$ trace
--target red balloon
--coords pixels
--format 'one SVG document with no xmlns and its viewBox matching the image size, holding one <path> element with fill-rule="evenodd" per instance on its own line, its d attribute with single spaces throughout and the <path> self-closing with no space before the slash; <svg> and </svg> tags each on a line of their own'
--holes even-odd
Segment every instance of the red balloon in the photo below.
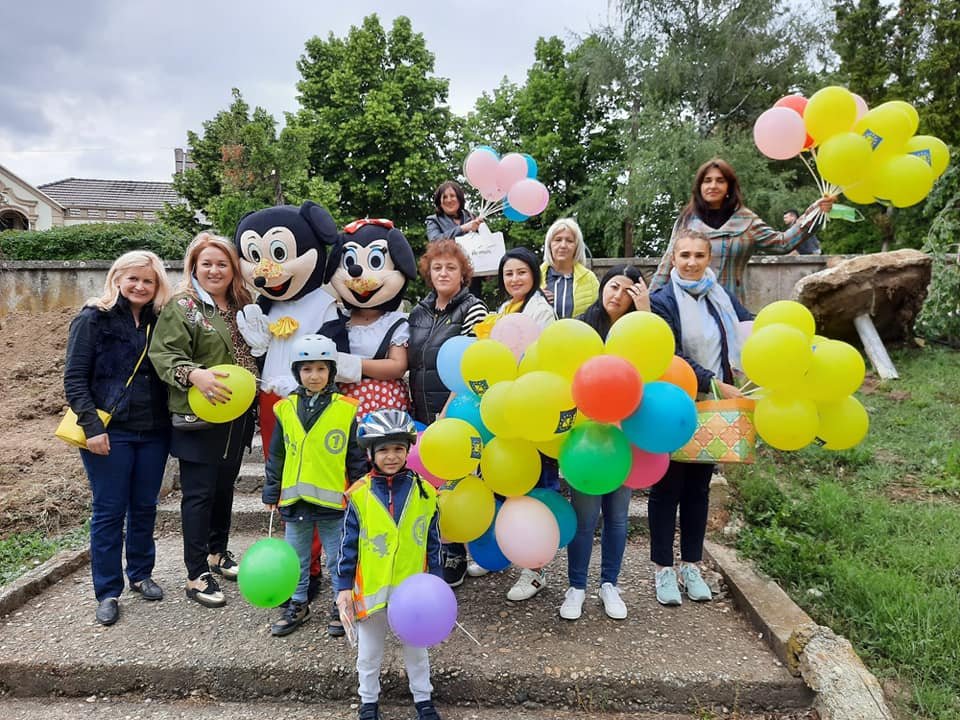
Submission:
<svg viewBox="0 0 960 720">
<path fill-rule="evenodd" d="M 697 400 L 698 380 L 694 371 L 687 361 L 680 357 L 675 355 L 671 360 L 670 365 L 667 370 L 658 380 L 667 382 L 676 385 L 685 391 L 693 400 Z"/>
<path fill-rule="evenodd" d="M 808 101 L 809 100 L 801 95 L 789 95 L 781 98 L 774 104 L 774 107 L 786 107 L 796 112 L 802 117 Z M 807 133 L 803 149 L 811 148 L 816 141 Z"/>
<path fill-rule="evenodd" d="M 588 417 L 599 422 L 612 423 L 627 417 L 635 411 L 641 402 L 643 393 L 643 382 L 635 367 L 628 361 L 621 357 L 610 355 L 599 355 L 589 359 L 579 367 L 573 378 L 572 393 L 575 404 Z"/>
</svg>

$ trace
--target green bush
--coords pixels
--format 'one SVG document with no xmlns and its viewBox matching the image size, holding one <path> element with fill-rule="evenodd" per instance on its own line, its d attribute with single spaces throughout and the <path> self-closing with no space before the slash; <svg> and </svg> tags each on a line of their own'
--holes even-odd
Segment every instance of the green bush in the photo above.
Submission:
<svg viewBox="0 0 960 720">
<path fill-rule="evenodd" d="M 928 201 L 928 208 L 939 208 L 931 224 L 924 250 L 933 256 L 932 275 L 925 304 L 917 319 L 916 327 L 918 334 L 928 339 L 943 342 L 954 347 L 960 347 L 960 170 L 955 166 L 949 169 L 941 179 Z"/>
<path fill-rule="evenodd" d="M 0 233 L 0 258 L 10 261 L 78 260 L 113 260 L 125 252 L 132 250 L 151 250 L 164 259 L 172 260 L 181 258 L 191 237 L 183 231 L 160 223 L 133 222 L 129 223 L 104 223 L 82 224 L 42 231 L 9 231 Z"/>
</svg>

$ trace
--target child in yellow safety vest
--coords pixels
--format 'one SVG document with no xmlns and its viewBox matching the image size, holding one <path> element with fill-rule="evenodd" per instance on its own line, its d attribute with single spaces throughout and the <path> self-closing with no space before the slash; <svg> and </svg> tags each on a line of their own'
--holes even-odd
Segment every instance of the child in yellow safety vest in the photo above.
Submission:
<svg viewBox="0 0 960 720">
<path fill-rule="evenodd" d="M 438 524 L 437 494 L 434 488 L 406 466 L 407 454 L 417 435 L 413 420 L 405 411 L 382 409 L 369 414 L 358 423 L 358 442 L 367 452 L 373 470 L 347 491 L 348 501 L 336 574 L 337 602 L 344 624 L 350 626 L 356 618 L 358 651 L 357 666 L 361 704 L 359 711 L 359 720 L 379 720 L 380 672 L 388 626 L 386 609 L 391 592 L 409 576 L 426 571 L 442 578 L 441 545 Z M 418 720 L 440 720 L 431 699 L 432 689 L 427 649 L 405 645 L 402 652 Z"/>
<path fill-rule="evenodd" d="M 291 369 L 299 384 L 296 391 L 273 406 L 277 424 L 273 434 L 266 463 L 262 502 L 271 511 L 278 508 L 285 521 L 285 538 L 295 550 L 300 562 L 300 581 L 281 616 L 271 627 L 272 635 L 279 636 L 290 634 L 310 618 L 308 594 L 312 539 L 316 528 L 327 552 L 328 575 L 334 576 L 345 507 L 345 489 L 349 483 L 363 477 L 368 468 L 366 457 L 356 440 L 356 419 L 357 401 L 340 395 L 335 384 L 337 351 L 334 341 L 321 335 L 304 335 L 292 347 Z M 341 637 L 344 633 L 337 609 L 331 606 L 328 634 Z"/>
</svg>

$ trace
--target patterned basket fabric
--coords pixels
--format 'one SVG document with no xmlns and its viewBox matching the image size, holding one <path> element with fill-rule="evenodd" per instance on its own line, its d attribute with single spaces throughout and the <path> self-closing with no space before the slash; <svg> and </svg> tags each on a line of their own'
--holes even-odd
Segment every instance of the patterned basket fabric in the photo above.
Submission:
<svg viewBox="0 0 960 720">
<path fill-rule="evenodd" d="M 754 463 L 756 454 L 756 433 L 753 420 L 755 401 L 744 398 L 733 398 L 718 400 L 706 400 L 697 403 L 698 427 L 692 439 L 683 447 L 671 454 L 671 458 L 676 461 L 698 463 Z"/>
</svg>

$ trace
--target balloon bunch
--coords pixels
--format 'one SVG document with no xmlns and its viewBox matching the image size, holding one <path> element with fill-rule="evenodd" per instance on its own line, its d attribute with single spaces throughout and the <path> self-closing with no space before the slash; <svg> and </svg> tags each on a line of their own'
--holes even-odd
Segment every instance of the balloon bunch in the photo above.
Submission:
<svg viewBox="0 0 960 720">
<path fill-rule="evenodd" d="M 861 97 L 840 86 L 828 86 L 816 92 L 809 100 L 799 95 L 786 96 L 777 101 L 773 107 L 760 115 L 754 124 L 754 139 L 759 150 L 771 159 L 783 160 L 799 156 L 814 176 L 823 195 L 834 195 L 841 190 L 850 201 L 862 204 L 878 202 L 906 208 L 923 200 L 949 164 L 949 150 L 944 142 L 931 135 L 915 135 L 919 125 L 919 114 L 913 106 L 903 101 L 890 101 L 870 109 Z M 804 150 L 810 152 L 820 173 L 819 179 L 803 154 Z"/>
<path fill-rule="evenodd" d="M 424 430 L 407 464 L 426 471 L 428 479 L 440 486 L 440 532 L 447 541 L 468 543 L 475 561 L 493 571 L 512 564 L 528 568 L 543 567 L 572 539 L 576 529 L 576 512 L 558 492 L 535 487 L 542 473 L 542 455 L 557 458 L 565 481 L 582 493 L 600 495 L 626 484 L 633 488 L 649 487 L 661 479 L 669 464 L 669 453 L 685 445 L 696 430 L 696 379 L 690 366 L 674 356 L 674 336 L 664 320 L 648 312 L 633 312 L 618 320 L 604 342 L 593 328 L 578 320 L 562 319 L 542 330 L 527 315 L 511 314 L 498 318 L 487 339 L 453 337 L 440 348 L 437 361 L 441 379 L 454 394 L 444 416 Z"/>
<path fill-rule="evenodd" d="M 750 392 L 758 398 L 754 413 L 756 431 L 769 445 L 782 450 L 797 450 L 813 442 L 831 451 L 852 448 L 865 437 L 869 426 L 867 411 L 852 394 L 860 387 L 865 375 L 865 364 L 859 352 L 849 344 L 815 335 L 815 321 L 809 310 L 795 301 L 777 301 L 763 308 L 754 321 L 752 333 L 743 345 L 742 354 L 743 369 L 752 383 L 759 388 Z"/>
<path fill-rule="evenodd" d="M 472 150 L 465 159 L 463 170 L 468 182 L 478 190 L 483 200 L 478 214 L 483 218 L 502 211 L 507 220 L 522 221 L 545 210 L 549 200 L 549 193 L 545 186 L 537 180 L 538 165 L 530 154 L 510 153 L 501 158 L 493 148 L 483 145 Z"/>
</svg>

